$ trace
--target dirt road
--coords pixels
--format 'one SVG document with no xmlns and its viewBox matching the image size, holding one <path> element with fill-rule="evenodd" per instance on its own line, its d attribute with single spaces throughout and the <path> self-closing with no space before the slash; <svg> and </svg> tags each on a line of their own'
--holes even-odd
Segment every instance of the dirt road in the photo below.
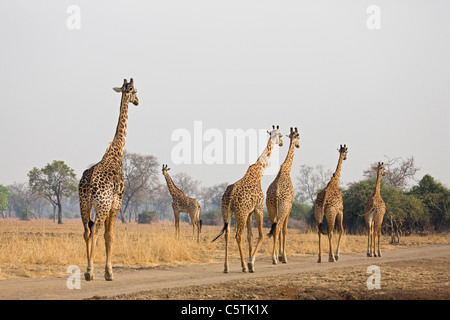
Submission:
<svg viewBox="0 0 450 320">
<path fill-rule="evenodd" d="M 352 275 L 358 267 L 359 286 L 366 286 L 365 281 L 369 276 L 366 272 L 367 267 L 371 265 L 401 265 L 408 266 L 407 262 L 422 261 L 423 267 L 427 268 L 436 260 L 437 274 L 442 278 L 439 283 L 443 282 L 442 298 L 450 298 L 447 266 L 450 256 L 450 245 L 435 245 L 424 247 L 398 248 L 384 252 L 382 258 L 367 258 L 364 253 L 342 254 L 338 262 L 334 263 L 324 262 L 318 265 L 316 255 L 300 256 L 290 256 L 287 264 L 272 265 L 270 256 L 259 256 L 256 260 L 255 268 L 256 272 L 252 274 L 240 272 L 240 262 L 236 259 L 230 260 L 230 274 L 223 274 L 222 262 L 207 264 L 193 264 L 182 266 L 132 269 L 124 268 L 114 268 L 115 280 L 109 283 L 104 280 L 102 266 L 97 266 L 95 281 L 85 282 L 83 275 L 84 269 L 81 270 L 80 289 L 68 289 L 67 282 L 70 274 L 64 277 L 37 279 L 16 279 L 0 280 L 0 299 L 57 299 L 61 300 L 68 299 L 110 298 L 133 299 L 226 299 L 230 296 L 208 294 L 208 288 L 220 287 L 224 285 L 234 288 L 250 281 L 264 287 L 264 281 L 272 283 L 279 277 L 284 278 L 287 284 L 285 291 L 279 298 L 290 298 L 289 293 L 289 281 L 299 277 L 306 281 L 305 274 L 325 275 L 335 271 L 339 274 Z M 250 299 L 259 297 L 248 294 L 234 297 Z M 199 288 L 189 294 L 189 288 Z M 396 277 L 395 273 L 391 272 L 391 276 Z M 435 274 L 430 274 L 432 280 Z M 201 292 L 202 287 L 205 291 Z"/>
</svg>

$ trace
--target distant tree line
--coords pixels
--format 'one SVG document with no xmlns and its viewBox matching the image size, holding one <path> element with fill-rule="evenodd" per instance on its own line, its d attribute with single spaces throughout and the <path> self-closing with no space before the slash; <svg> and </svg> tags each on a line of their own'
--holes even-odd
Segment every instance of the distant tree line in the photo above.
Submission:
<svg viewBox="0 0 450 320">
<path fill-rule="evenodd" d="M 450 228 L 450 190 L 427 173 L 418 183 L 413 179 L 419 169 L 415 165 L 413 157 L 404 160 L 400 158 L 388 159 L 384 162 L 386 174 L 381 182 L 381 193 L 387 208 L 384 223 L 384 231 L 396 236 L 413 232 L 446 231 Z M 25 183 L 17 183 L 7 186 L 0 185 L 0 217 L 18 217 L 24 220 L 46 218 L 62 223 L 63 218 L 79 218 L 80 214 L 77 189 L 78 181 L 73 170 L 62 161 L 54 161 L 41 168 L 33 168 L 28 174 L 29 181 Z M 123 165 L 125 181 L 125 191 L 118 219 L 125 223 L 133 221 L 140 223 L 150 223 L 160 220 L 173 220 L 172 201 L 165 182 L 162 178 L 160 165 L 155 156 L 132 153 L 125 151 Z M 295 197 L 289 220 L 289 228 L 315 229 L 314 212 L 314 203 L 317 193 L 326 186 L 333 172 L 320 165 L 315 167 L 303 165 L 294 172 Z M 222 225 L 221 198 L 228 184 L 224 182 L 208 187 L 202 187 L 200 181 L 194 179 L 186 173 L 177 173 L 172 176 L 173 181 L 186 194 L 199 200 L 202 206 L 202 219 L 204 225 Z M 347 233 L 364 233 L 364 218 L 347 214 L 348 209 L 358 214 L 362 214 L 365 203 L 375 189 L 376 173 L 376 162 L 364 171 L 362 180 L 351 183 L 346 187 L 341 186 L 344 204 L 344 226 Z M 270 228 L 266 212 L 265 215 L 265 226 Z M 181 220 L 189 222 L 189 217 L 186 213 Z"/>
</svg>

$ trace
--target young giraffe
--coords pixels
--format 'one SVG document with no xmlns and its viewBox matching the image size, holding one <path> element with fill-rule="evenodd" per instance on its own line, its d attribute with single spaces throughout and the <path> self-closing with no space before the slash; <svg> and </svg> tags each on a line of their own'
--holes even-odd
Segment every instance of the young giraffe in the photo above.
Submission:
<svg viewBox="0 0 450 320">
<path fill-rule="evenodd" d="M 342 219 L 343 221 L 343 202 L 341 193 L 339 187 L 340 174 L 343 160 L 346 160 L 348 148 L 341 145 L 338 150 L 340 154 L 336 170 L 326 188 L 318 193 L 315 204 L 315 218 L 317 226 L 319 238 L 319 246 L 318 263 L 321 263 L 321 233 L 323 217 L 326 216 L 328 227 L 329 253 L 329 262 L 335 262 L 339 257 L 339 246 L 343 230 Z M 336 217 L 339 225 L 339 237 L 335 256 L 333 256 L 332 241 L 333 230 Z"/>
<path fill-rule="evenodd" d="M 162 169 L 162 173 L 166 180 L 168 187 L 170 193 L 173 199 L 172 206 L 174 212 L 176 233 L 176 237 L 179 238 L 180 234 L 180 213 L 183 212 L 188 213 L 192 222 L 193 226 L 193 240 L 195 237 L 195 231 L 197 228 L 197 242 L 199 242 L 202 223 L 202 219 L 200 221 L 201 207 L 197 200 L 193 198 L 187 196 L 179 189 L 175 185 L 167 171 L 171 170 L 166 166 L 168 165 L 163 165 Z"/>
<path fill-rule="evenodd" d="M 132 103 L 136 106 L 140 103 L 136 95 L 137 91 L 134 86 L 133 79 L 128 83 L 125 78 L 122 88 L 112 88 L 117 92 L 122 93 L 119 117 L 115 135 L 113 140 L 109 145 L 101 161 L 90 168 L 84 171 L 81 179 L 79 183 L 79 196 L 81 216 L 84 228 L 84 238 L 86 242 L 86 247 L 88 263 L 87 270 L 85 277 L 86 281 L 94 280 L 94 266 L 93 262 L 96 245 L 100 230 L 103 224 L 105 224 L 105 231 L 104 236 L 105 240 L 106 254 L 105 279 L 109 281 L 113 280 L 113 276 L 111 260 L 114 237 L 114 225 L 117 214 L 121 206 L 124 189 L 124 180 L 122 162 L 127 129 L 128 111 L 128 104 Z M 91 215 L 92 205 L 95 209 L 95 221 L 90 220 Z"/>
<path fill-rule="evenodd" d="M 283 144 L 278 126 L 273 126 L 273 130 L 269 133 L 270 137 L 265 149 L 258 159 L 255 164 L 251 165 L 243 178 L 233 184 L 228 186 L 222 198 L 222 214 L 224 222 L 224 226 L 221 232 L 213 241 L 219 238 L 225 231 L 225 254 L 224 273 L 228 273 L 229 269 L 228 260 L 228 249 L 231 217 L 234 215 L 236 220 L 236 240 L 238 245 L 241 261 L 242 271 L 247 273 L 247 267 L 244 261 L 244 257 L 242 249 L 242 234 L 247 223 L 247 236 L 249 247 L 249 255 L 248 270 L 254 273 L 254 267 L 255 257 L 262 242 L 263 238 L 263 232 L 262 228 L 263 220 L 263 215 L 264 195 L 261 186 L 261 180 L 270 158 L 275 143 L 282 147 Z M 259 236 L 257 244 L 252 252 L 252 230 L 251 221 L 253 212 L 255 215 L 258 228 Z"/>
<path fill-rule="evenodd" d="M 268 237 L 273 236 L 274 241 L 273 246 L 273 251 L 272 256 L 273 264 L 277 264 L 279 258 L 283 263 L 287 263 L 286 250 L 286 239 L 288 218 L 290 213 L 294 197 L 294 190 L 290 175 L 292 165 L 294 156 L 294 147 L 298 148 L 300 147 L 299 138 L 299 134 L 297 129 L 290 128 L 290 134 L 286 136 L 290 138 L 289 149 L 285 161 L 281 166 L 278 174 L 275 179 L 270 185 L 267 191 L 266 204 L 271 225 L 271 229 Z M 278 234 L 279 236 L 279 255 L 278 259 L 276 249 Z"/>
<path fill-rule="evenodd" d="M 358 216 L 365 216 L 366 227 L 368 232 L 367 257 L 372 257 L 372 255 L 377 258 L 376 249 L 375 238 L 377 235 L 378 241 L 378 257 L 381 257 L 380 244 L 381 231 L 381 227 L 386 209 L 386 205 L 382 198 L 380 193 L 381 185 L 381 176 L 385 176 L 384 163 L 379 161 L 377 168 L 377 177 L 375 189 L 372 195 L 366 203 L 364 209 L 365 214 L 361 215 L 357 215 L 350 211 L 353 215 Z"/>
</svg>

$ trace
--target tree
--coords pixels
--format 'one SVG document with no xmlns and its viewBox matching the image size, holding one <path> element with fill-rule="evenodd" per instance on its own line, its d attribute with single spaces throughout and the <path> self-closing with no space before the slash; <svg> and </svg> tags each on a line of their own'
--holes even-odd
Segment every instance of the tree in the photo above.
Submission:
<svg viewBox="0 0 450 320">
<path fill-rule="evenodd" d="M 5 216 L 4 212 L 7 208 L 8 204 L 8 198 L 10 194 L 10 192 L 9 188 L 0 184 L 0 213 L 4 218 Z"/>
<path fill-rule="evenodd" d="M 124 189 L 124 193 L 119 216 L 123 223 L 126 221 L 127 210 L 132 206 L 137 210 L 140 204 L 146 201 L 146 195 L 159 184 L 158 179 L 158 170 L 159 164 L 154 156 L 150 155 L 143 155 L 136 153 L 130 153 L 125 150 L 123 157 Z M 128 221 L 131 221 L 131 211 L 128 217 Z"/>
<path fill-rule="evenodd" d="M 9 186 L 10 192 L 8 200 L 8 206 L 10 212 L 15 212 L 16 216 L 23 220 L 29 220 L 31 214 L 35 219 L 37 216 L 31 209 L 37 197 L 31 190 L 29 186 L 25 183 L 15 183 Z"/>
<path fill-rule="evenodd" d="M 332 174 L 332 171 L 328 169 L 325 169 L 323 165 L 318 165 L 315 167 L 305 165 L 301 165 L 299 172 L 299 176 L 297 178 L 297 183 L 296 187 L 297 191 L 295 198 L 298 202 L 303 203 L 310 204 L 314 204 L 316 197 L 318 192 L 326 186 Z"/>
<path fill-rule="evenodd" d="M 413 187 L 409 193 L 411 195 L 415 196 L 422 201 L 430 218 L 430 221 L 435 230 L 444 230 L 450 228 L 450 190 L 446 188 L 443 184 L 437 181 L 430 175 L 426 174 L 420 181 L 418 185 Z"/>
<path fill-rule="evenodd" d="M 53 205 L 54 211 L 54 221 L 56 209 L 58 209 L 58 224 L 62 224 L 62 204 L 63 198 L 70 195 L 77 190 L 77 184 L 75 171 L 61 161 L 54 160 L 52 163 L 48 163 L 44 168 L 39 169 L 35 167 L 28 173 L 29 181 L 29 186 L 32 192 L 37 194 L 47 200 Z"/>
<path fill-rule="evenodd" d="M 221 183 L 210 187 L 205 187 L 201 188 L 201 194 L 200 199 L 202 202 L 202 212 L 221 210 L 221 203 L 222 197 L 229 183 L 225 183 Z"/>
<path fill-rule="evenodd" d="M 186 173 L 182 172 L 181 172 L 174 174 L 172 177 L 174 183 L 184 194 L 188 196 L 196 199 L 201 197 L 200 188 L 200 181 L 196 180 Z"/>
<path fill-rule="evenodd" d="M 385 170 L 385 174 L 384 178 L 387 186 L 394 187 L 405 190 L 409 187 L 410 180 L 414 180 L 415 175 L 421 168 L 416 167 L 414 161 L 414 157 L 407 158 L 406 160 L 399 158 L 389 159 L 391 158 L 385 157 L 388 159 L 384 163 Z M 377 176 L 377 170 L 378 162 L 374 162 L 376 163 L 371 164 L 369 168 L 364 171 L 364 176 L 367 178 L 372 178 Z"/>
</svg>

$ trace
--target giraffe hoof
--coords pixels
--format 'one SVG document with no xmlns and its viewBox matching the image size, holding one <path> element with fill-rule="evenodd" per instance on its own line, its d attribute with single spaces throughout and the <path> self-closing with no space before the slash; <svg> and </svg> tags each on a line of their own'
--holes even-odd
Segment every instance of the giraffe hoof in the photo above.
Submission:
<svg viewBox="0 0 450 320">
<path fill-rule="evenodd" d="M 113 281 L 114 279 L 113 274 L 109 274 L 105 273 L 105 280 L 108 281 Z"/>
<path fill-rule="evenodd" d="M 254 264 L 252 263 L 248 263 L 248 268 L 250 273 L 254 273 L 255 272 L 254 269 Z"/>
<path fill-rule="evenodd" d="M 378 257 L 381 257 L 381 253 L 382 252 L 378 253 Z"/>
<path fill-rule="evenodd" d="M 335 258 L 333 257 L 329 257 L 329 260 L 327 261 L 332 262 L 336 262 Z"/>
<path fill-rule="evenodd" d="M 338 261 L 339 257 L 338 255 L 335 255 L 335 260 Z"/>
<path fill-rule="evenodd" d="M 93 272 L 92 274 L 89 272 L 87 272 L 83 275 L 85 275 L 85 280 L 88 281 L 94 280 L 94 276 Z"/>
<path fill-rule="evenodd" d="M 371 253 L 367 253 L 367 257 L 372 257 L 372 254 Z"/>
<path fill-rule="evenodd" d="M 321 259 L 320 257 L 317 261 L 317 263 L 321 263 Z"/>
</svg>

